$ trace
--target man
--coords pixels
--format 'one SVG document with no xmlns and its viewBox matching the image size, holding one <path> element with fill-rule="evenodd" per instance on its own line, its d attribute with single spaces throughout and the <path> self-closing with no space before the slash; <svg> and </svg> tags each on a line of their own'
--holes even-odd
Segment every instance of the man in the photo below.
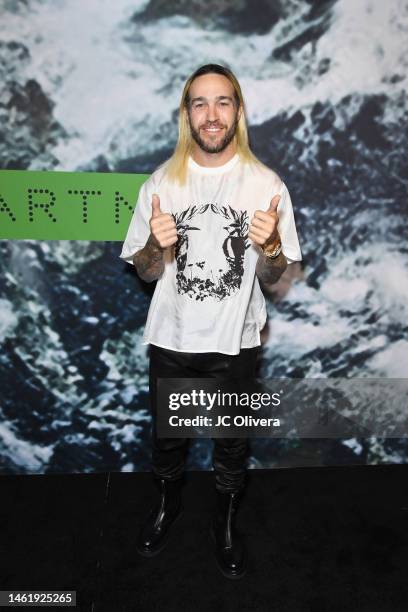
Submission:
<svg viewBox="0 0 408 612">
<path fill-rule="evenodd" d="M 161 492 L 160 501 L 152 510 L 139 535 L 138 550 L 144 556 L 156 555 L 166 544 L 170 528 L 181 512 L 181 487 L 187 447 L 187 439 L 157 438 L 157 378 L 214 377 L 248 378 L 254 376 L 260 341 L 260 331 L 266 322 L 266 306 L 259 282 L 276 283 L 289 263 L 301 259 L 290 196 L 285 185 L 275 172 L 263 165 L 249 150 L 243 99 L 239 83 L 229 69 L 211 63 L 198 69 L 186 82 L 179 109 L 179 138 L 173 156 L 155 171 L 142 187 L 120 257 L 133 264 L 141 278 L 148 282 L 158 280 L 145 326 L 144 344 L 150 344 L 150 393 L 152 413 L 152 470 Z M 248 442 L 245 438 L 215 438 L 213 458 L 217 504 L 211 527 L 219 569 L 229 578 L 240 578 L 246 571 L 247 553 L 233 521 L 246 480 L 246 461 Z"/>
</svg>

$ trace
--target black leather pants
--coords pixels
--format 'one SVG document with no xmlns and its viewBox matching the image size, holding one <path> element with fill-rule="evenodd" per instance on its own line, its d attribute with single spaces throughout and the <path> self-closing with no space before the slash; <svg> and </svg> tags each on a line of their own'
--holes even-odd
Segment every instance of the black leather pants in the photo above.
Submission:
<svg viewBox="0 0 408 612">
<path fill-rule="evenodd" d="M 186 456 L 189 444 L 189 439 L 183 438 L 158 438 L 156 428 L 156 411 L 161 409 L 157 404 L 157 378 L 224 378 L 229 377 L 241 379 L 255 376 L 256 364 L 259 347 L 244 349 L 237 355 L 228 355 L 220 353 L 194 353 L 173 351 L 150 344 L 150 361 L 149 378 L 152 419 L 152 471 L 157 477 L 167 479 L 176 479 L 181 477 L 184 471 Z M 248 451 L 248 438 L 213 438 L 214 443 L 213 460 L 213 466 L 215 473 L 215 484 L 218 491 L 226 493 L 238 492 L 244 488 L 246 477 L 246 463 Z"/>
</svg>

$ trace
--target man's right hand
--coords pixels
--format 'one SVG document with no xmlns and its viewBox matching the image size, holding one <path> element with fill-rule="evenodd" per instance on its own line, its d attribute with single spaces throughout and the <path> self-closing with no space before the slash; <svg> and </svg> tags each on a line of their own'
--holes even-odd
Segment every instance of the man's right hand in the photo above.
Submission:
<svg viewBox="0 0 408 612">
<path fill-rule="evenodd" d="M 153 194 L 152 199 L 152 215 L 150 220 L 151 240 L 157 246 L 162 249 L 169 247 L 176 243 L 178 238 L 175 222 L 171 214 L 162 212 L 160 208 L 160 199 L 157 194 Z"/>
</svg>

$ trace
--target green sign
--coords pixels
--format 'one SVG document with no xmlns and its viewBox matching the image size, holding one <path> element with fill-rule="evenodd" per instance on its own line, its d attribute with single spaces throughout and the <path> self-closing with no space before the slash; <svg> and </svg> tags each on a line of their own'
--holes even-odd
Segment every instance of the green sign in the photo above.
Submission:
<svg viewBox="0 0 408 612">
<path fill-rule="evenodd" d="M 36 171 L 0 170 L 0 239 L 15 239 L 123 241 L 135 207 L 140 187 L 150 175 L 138 174 L 58 172 Z"/>
</svg>

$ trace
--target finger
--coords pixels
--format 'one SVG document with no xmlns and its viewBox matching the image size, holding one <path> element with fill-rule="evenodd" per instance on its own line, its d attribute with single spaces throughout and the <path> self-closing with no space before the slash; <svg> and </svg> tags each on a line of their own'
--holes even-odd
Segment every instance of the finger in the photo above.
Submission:
<svg viewBox="0 0 408 612">
<path fill-rule="evenodd" d="M 152 218 L 156 218 L 157 217 L 161 214 L 160 205 L 160 199 L 158 195 L 157 194 L 153 194 L 152 199 Z"/>
<path fill-rule="evenodd" d="M 277 210 L 277 209 L 281 196 L 278 194 L 272 198 L 268 211 L 267 212 L 269 213 L 278 211 Z"/>
<path fill-rule="evenodd" d="M 260 229 L 262 229 L 269 232 L 274 229 L 275 225 L 275 224 L 269 215 L 268 218 L 264 220 L 265 219 L 261 219 L 254 217 L 251 222 L 251 225 Z"/>
<path fill-rule="evenodd" d="M 265 224 L 261 222 L 257 222 L 255 223 L 251 223 L 249 229 L 250 231 L 255 233 L 259 233 L 266 236 L 270 236 L 273 230 L 270 226 Z"/>
<path fill-rule="evenodd" d="M 253 243 L 262 245 L 266 241 L 262 238 L 258 238 L 260 237 L 251 232 L 249 232 L 248 235 L 248 237 Z"/>
<path fill-rule="evenodd" d="M 177 242 L 177 234 L 176 236 L 170 237 L 162 241 L 161 246 L 162 248 L 166 248 L 173 245 Z"/>
<path fill-rule="evenodd" d="M 269 212 L 259 211 L 255 211 L 253 219 L 254 218 L 261 219 L 267 222 L 270 222 L 270 219 L 278 216 L 276 212 Z"/>
<path fill-rule="evenodd" d="M 264 242 L 270 237 L 270 234 L 271 233 L 260 230 L 257 228 L 251 227 L 250 229 L 250 233 L 255 236 L 256 236 L 258 240 L 260 240 Z"/>
<path fill-rule="evenodd" d="M 174 219 L 170 214 L 166 213 L 160 213 L 158 217 L 153 217 L 150 222 L 152 227 L 159 228 L 164 228 L 168 227 L 171 228 L 175 228 L 176 226 Z"/>
<path fill-rule="evenodd" d="M 178 238 L 176 229 L 171 229 L 166 231 L 161 231 L 158 233 L 156 233 L 156 238 L 161 241 L 166 240 L 173 238 L 177 239 Z"/>
</svg>

